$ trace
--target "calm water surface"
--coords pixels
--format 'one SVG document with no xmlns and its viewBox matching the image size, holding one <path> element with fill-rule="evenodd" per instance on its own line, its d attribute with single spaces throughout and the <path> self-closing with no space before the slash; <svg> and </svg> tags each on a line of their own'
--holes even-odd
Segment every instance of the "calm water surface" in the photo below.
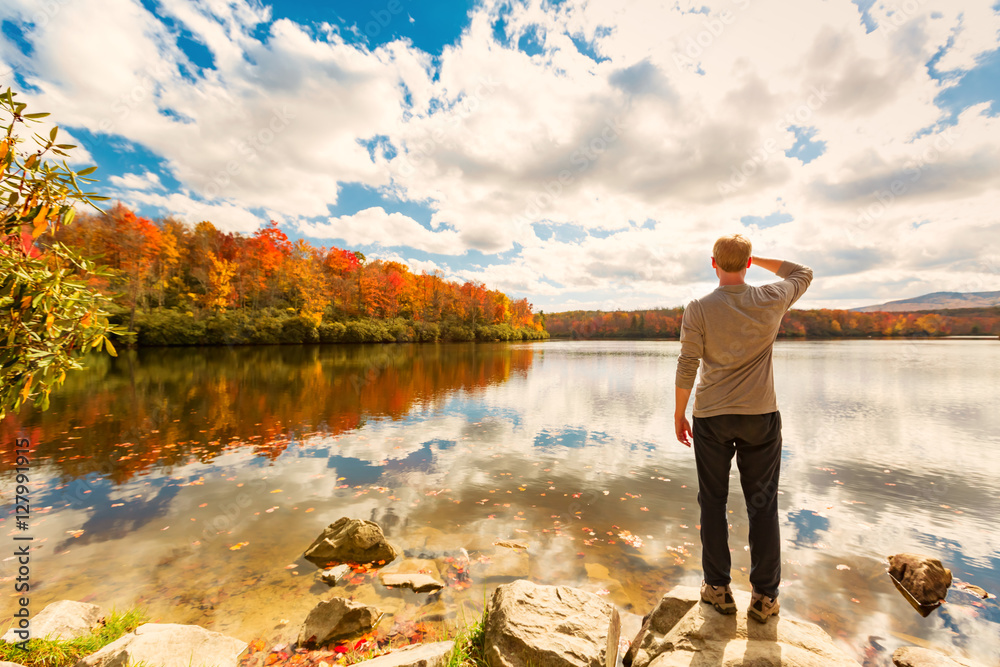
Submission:
<svg viewBox="0 0 1000 667">
<path fill-rule="evenodd" d="M 109 607 L 141 604 L 163 622 L 196 623 L 246 640 L 286 638 L 328 589 L 300 554 L 324 526 L 342 516 L 377 520 L 411 565 L 441 577 L 449 585 L 437 596 L 383 588 L 369 574 L 337 588 L 387 611 L 379 632 L 410 634 L 420 620 L 438 632 L 478 613 L 488 590 L 515 577 L 573 585 L 598 593 L 626 612 L 642 615 L 673 585 L 701 583 L 696 478 L 692 452 L 675 441 L 672 431 L 673 387 L 678 342 L 553 342 L 495 345 L 285 347 L 189 350 L 149 349 L 96 360 L 91 369 L 72 376 L 44 415 L 27 411 L 1 424 L 3 533 L 13 536 L 12 440 L 27 436 L 35 450 L 32 477 L 32 609 L 58 599 L 88 600 Z M 885 665 L 892 648 L 907 643 L 946 648 L 993 665 L 1000 661 L 1000 605 L 952 588 L 947 604 L 923 619 L 903 600 L 884 572 L 886 554 L 912 550 L 941 558 L 958 579 L 1000 594 L 1000 455 L 1000 344 L 993 340 L 778 342 L 774 365 L 784 432 L 781 508 L 783 539 L 782 611 L 820 624 L 849 652 L 868 665 Z M 747 588 L 746 511 L 734 479 L 731 500 L 735 585 Z M 13 611 L 13 560 L 1 562 L 4 625 Z M 528 544 L 527 554 L 493 545 L 500 538 Z"/>
</svg>

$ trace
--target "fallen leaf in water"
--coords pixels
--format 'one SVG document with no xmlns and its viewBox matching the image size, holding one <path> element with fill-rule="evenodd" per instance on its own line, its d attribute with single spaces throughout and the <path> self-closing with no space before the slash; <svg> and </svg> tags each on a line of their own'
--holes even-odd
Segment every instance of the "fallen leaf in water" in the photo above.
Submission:
<svg viewBox="0 0 1000 667">
<path fill-rule="evenodd" d="M 234 550 L 232 551 L 238 550 L 245 546 L 246 546 L 250 543 L 248 542 L 241 542 L 229 547 L 229 550 Z"/>
<path fill-rule="evenodd" d="M 275 493 L 280 493 L 283 491 L 280 489 L 274 489 L 276 490 L 272 490 L 270 493 L 274 494 Z"/>
</svg>

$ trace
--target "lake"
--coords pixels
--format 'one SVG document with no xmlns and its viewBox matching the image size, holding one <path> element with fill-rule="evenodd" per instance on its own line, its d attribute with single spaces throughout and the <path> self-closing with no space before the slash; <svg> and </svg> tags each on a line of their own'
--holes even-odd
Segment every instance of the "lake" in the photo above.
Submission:
<svg viewBox="0 0 1000 667">
<path fill-rule="evenodd" d="M 197 624 L 241 638 L 287 639 L 329 588 L 300 555 L 325 526 L 343 516 L 376 520 L 399 549 L 449 585 L 437 596 L 382 588 L 373 574 L 354 575 L 337 589 L 388 612 L 378 628 L 382 636 L 432 637 L 478 614 L 495 585 L 520 577 L 584 588 L 641 617 L 669 587 L 701 583 L 696 474 L 692 452 L 674 439 L 672 420 L 677 341 L 548 341 L 539 343 L 147 349 L 92 359 L 92 368 L 71 375 L 43 415 L 28 409 L 0 424 L 5 535 L 32 534 L 32 611 L 58 599 L 90 600 L 107 608 L 143 604 L 158 621 Z M 942 648 L 991 664 L 1000 663 L 1000 605 L 952 587 L 947 603 L 924 619 L 898 594 L 885 572 L 885 555 L 909 550 L 939 557 L 958 579 L 1000 594 L 1000 427 L 1000 343 L 994 340 L 861 340 L 857 341 L 778 341 L 774 351 L 775 382 L 785 431 L 780 506 L 783 551 L 782 613 L 818 623 L 849 653 L 869 665 L 885 665 L 893 648 L 906 643 Z M 33 446 L 31 528 L 26 534 L 13 526 L 13 438 L 28 437 Z M 746 514 L 736 478 L 730 488 L 734 585 L 747 588 Z M 1 564 L 4 626 L 14 611 L 14 561 L 6 556 Z M 493 545 L 500 538 L 526 543 L 527 553 Z"/>
</svg>

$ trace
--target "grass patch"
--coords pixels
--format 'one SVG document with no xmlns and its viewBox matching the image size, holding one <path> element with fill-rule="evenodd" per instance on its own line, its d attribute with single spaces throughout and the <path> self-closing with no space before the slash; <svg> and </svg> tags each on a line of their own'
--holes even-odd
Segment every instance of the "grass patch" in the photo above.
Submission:
<svg viewBox="0 0 1000 667">
<path fill-rule="evenodd" d="M 469 624 L 455 637 L 454 648 L 449 659 L 448 667 L 487 667 L 484 648 L 485 640 L 485 627 L 486 613 L 485 608 L 481 615 L 473 623 Z"/>
<path fill-rule="evenodd" d="M 122 612 L 112 611 L 105 620 L 105 625 L 90 633 L 70 640 L 31 639 L 27 643 L 27 650 L 23 650 L 14 644 L 0 643 L 0 661 L 10 661 L 30 667 L 71 667 L 80 659 L 101 649 L 149 620 L 145 610 L 132 608 Z"/>
</svg>

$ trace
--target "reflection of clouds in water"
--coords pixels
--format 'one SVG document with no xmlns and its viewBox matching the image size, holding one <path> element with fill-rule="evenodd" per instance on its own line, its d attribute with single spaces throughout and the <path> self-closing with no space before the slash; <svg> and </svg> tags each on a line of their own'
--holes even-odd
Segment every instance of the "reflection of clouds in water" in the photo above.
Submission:
<svg viewBox="0 0 1000 667">
<path fill-rule="evenodd" d="M 459 390 L 400 419 L 376 420 L 336 436 L 310 435 L 272 461 L 251 457 L 246 450 L 221 454 L 210 467 L 195 463 L 172 471 L 186 481 L 204 474 L 206 484 L 185 487 L 161 504 L 173 526 L 164 534 L 156 521 L 135 524 L 125 538 L 142 553 L 183 547 L 204 563 L 236 558 L 226 545 L 245 540 L 285 563 L 293 563 L 322 527 L 342 516 L 378 519 L 402 548 L 441 554 L 463 547 L 488 552 L 498 537 L 530 541 L 530 576 L 541 581 L 588 582 L 585 563 L 599 563 L 635 597 L 656 599 L 635 581 L 648 580 L 664 585 L 700 583 L 696 484 L 692 452 L 675 441 L 672 427 L 673 383 L 678 343 L 557 343 L 538 345 L 533 370 L 472 394 Z M 939 556 L 964 579 L 1000 593 L 1000 541 L 990 523 L 1000 510 L 995 492 L 1000 463 L 985 454 L 997 444 L 987 415 L 997 381 L 997 361 L 962 343 L 929 349 L 941 356 L 894 371 L 893 342 L 779 343 L 775 363 L 785 439 L 781 504 L 787 609 L 838 633 L 857 651 L 870 633 L 885 637 L 887 647 L 902 644 L 892 633 L 914 635 L 946 646 L 967 643 L 981 656 L 999 652 L 996 600 L 983 610 L 956 598 L 946 614 L 918 619 L 884 575 L 884 556 L 909 549 Z M 746 514 L 735 478 L 730 499 L 735 582 L 746 587 Z M 80 569 L 95 568 L 123 543 L 114 535 L 107 542 L 73 545 Z M 43 531 L 62 540 L 74 522 L 91 520 L 85 512 L 69 509 L 56 512 Z M 584 526 L 604 541 L 622 529 L 642 538 L 642 549 L 598 542 L 586 547 Z M 207 523 L 232 514 L 224 533 L 191 551 Z M 231 478 L 264 481 L 242 505 Z M 140 484 L 115 488 L 115 497 L 127 497 Z"/>
</svg>

